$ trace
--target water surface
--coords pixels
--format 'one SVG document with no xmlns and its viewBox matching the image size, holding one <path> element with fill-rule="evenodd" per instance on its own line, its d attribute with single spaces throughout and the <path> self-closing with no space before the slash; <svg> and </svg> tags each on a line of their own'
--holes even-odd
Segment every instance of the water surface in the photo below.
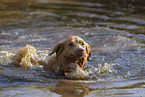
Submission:
<svg viewBox="0 0 145 97">
<path fill-rule="evenodd" d="M 92 97 L 96 96 L 101 97 L 143 97 L 145 94 L 145 12 L 145 0 L 124 0 L 120 1 L 112 0 L 90 0 L 92 1 L 85 0 L 81 1 L 81 0 L 14 0 L 1 0 L 0 3 L 0 72 L 0 96 L 3 97 L 48 97 L 56 96 L 57 97 L 61 96 L 64 97 Z M 92 55 L 89 62 L 85 68 L 90 74 L 89 79 L 87 80 L 69 80 L 62 76 L 59 76 L 52 73 L 44 71 L 40 68 L 23 68 L 10 66 L 11 60 L 5 56 L 9 53 L 14 54 L 22 47 L 26 46 L 27 44 L 35 46 L 39 54 L 43 56 L 47 56 L 50 50 L 56 43 L 70 35 L 76 35 L 81 37 L 90 44 L 92 51 Z"/>
</svg>

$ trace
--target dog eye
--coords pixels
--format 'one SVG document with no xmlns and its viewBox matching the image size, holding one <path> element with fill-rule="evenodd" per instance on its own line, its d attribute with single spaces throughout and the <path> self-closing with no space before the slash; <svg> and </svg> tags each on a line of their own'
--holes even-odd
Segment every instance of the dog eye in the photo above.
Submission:
<svg viewBox="0 0 145 97">
<path fill-rule="evenodd" d="M 79 44 L 83 46 L 84 45 L 85 45 L 83 41 L 79 41 Z"/>
<path fill-rule="evenodd" d="M 84 45 L 84 43 L 81 44 Z"/>
<path fill-rule="evenodd" d="M 67 45 L 72 46 L 75 44 L 71 43 Z"/>
<path fill-rule="evenodd" d="M 82 42 L 79 44 L 84 45 L 84 43 Z"/>
</svg>

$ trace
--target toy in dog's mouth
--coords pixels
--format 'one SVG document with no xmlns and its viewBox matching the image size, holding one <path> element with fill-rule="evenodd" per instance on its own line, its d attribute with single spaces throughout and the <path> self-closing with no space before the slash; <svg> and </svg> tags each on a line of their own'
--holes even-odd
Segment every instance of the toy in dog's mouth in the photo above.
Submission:
<svg viewBox="0 0 145 97">
<path fill-rule="evenodd" d="M 81 68 L 78 64 L 72 63 L 67 66 L 69 66 L 68 69 L 69 72 L 65 72 L 64 74 L 66 78 L 71 79 L 88 79 L 89 77 L 89 73 Z"/>
</svg>

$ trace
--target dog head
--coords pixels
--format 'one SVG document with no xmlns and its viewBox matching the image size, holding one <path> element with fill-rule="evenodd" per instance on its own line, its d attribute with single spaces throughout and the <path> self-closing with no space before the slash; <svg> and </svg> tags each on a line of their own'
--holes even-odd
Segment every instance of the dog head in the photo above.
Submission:
<svg viewBox="0 0 145 97">
<path fill-rule="evenodd" d="M 66 62 L 67 60 L 67 63 L 74 63 L 78 64 L 83 68 L 87 61 L 89 61 L 89 57 L 91 56 L 90 46 L 81 38 L 77 36 L 70 36 L 68 37 L 62 41 L 56 44 L 53 49 L 52 53 L 48 54 L 51 55 L 55 52 L 56 52 L 56 55 L 58 59 L 63 60 L 64 60 L 64 57 Z"/>
</svg>

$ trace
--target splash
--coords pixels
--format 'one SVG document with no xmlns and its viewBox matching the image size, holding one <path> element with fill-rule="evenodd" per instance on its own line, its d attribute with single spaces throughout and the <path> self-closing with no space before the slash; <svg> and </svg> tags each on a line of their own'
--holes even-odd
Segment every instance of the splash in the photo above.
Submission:
<svg viewBox="0 0 145 97">
<path fill-rule="evenodd" d="M 112 64 L 104 63 L 106 64 L 101 65 L 103 64 L 98 64 L 99 68 L 98 69 L 98 74 L 105 74 L 103 73 L 107 74 L 105 73 L 110 74 L 112 74 L 114 71 L 115 70 L 111 67 L 116 64 Z"/>
<path fill-rule="evenodd" d="M 14 53 L 6 51 L 1 51 L 1 56 L 0 56 L 2 60 L 0 60 L 0 64 L 4 65 L 2 66 L 12 65 L 20 67 L 32 67 L 36 68 L 38 67 L 42 67 L 41 64 L 46 64 L 46 58 L 47 54 L 42 54 L 45 52 L 41 51 L 43 53 L 39 54 L 38 53 L 35 47 L 31 45 L 26 45 L 26 46 L 20 49 L 20 51 L 19 49 L 17 53 Z"/>
<path fill-rule="evenodd" d="M 11 53 L 7 51 L 0 51 L 1 55 L 0 56 L 0 60 L 1 58 L 0 63 L 1 65 L 5 66 L 12 62 L 11 58 L 16 54 L 12 53 Z"/>
<path fill-rule="evenodd" d="M 21 48 L 19 51 L 13 58 L 14 62 L 13 60 L 13 64 L 18 66 L 25 67 L 34 67 L 32 66 L 37 67 L 39 66 L 38 60 L 37 51 L 38 50 L 34 49 L 36 48 L 30 45 L 26 45 L 26 47 Z"/>
<path fill-rule="evenodd" d="M 47 56 L 49 55 L 45 54 L 45 56 L 42 51 L 38 51 L 37 51 L 35 47 L 30 45 L 25 45 L 27 46 L 22 48 L 17 52 L 19 53 L 13 54 L 14 53 L 3 52 L 5 55 L 6 56 L 4 60 L 6 61 L 2 63 L 5 64 L 7 64 L 12 63 L 9 65 L 13 65 L 21 67 L 28 67 L 36 69 L 38 68 L 42 70 L 43 67 L 42 64 L 47 64 L 48 57 Z M 70 72 L 65 73 L 65 77 L 69 79 L 92 79 L 97 80 L 99 76 L 100 77 L 103 78 L 107 76 L 111 76 L 113 74 L 118 72 L 112 67 L 116 64 L 109 64 L 104 62 L 105 58 L 103 58 L 102 61 L 102 63 L 97 65 L 99 67 L 94 67 L 93 65 L 89 65 L 84 69 L 86 70 L 82 69 L 79 65 L 73 63 L 69 64 L 70 68 L 69 66 Z M 39 54 L 37 53 L 39 52 Z M 8 62 L 10 63 L 7 63 Z"/>
</svg>

